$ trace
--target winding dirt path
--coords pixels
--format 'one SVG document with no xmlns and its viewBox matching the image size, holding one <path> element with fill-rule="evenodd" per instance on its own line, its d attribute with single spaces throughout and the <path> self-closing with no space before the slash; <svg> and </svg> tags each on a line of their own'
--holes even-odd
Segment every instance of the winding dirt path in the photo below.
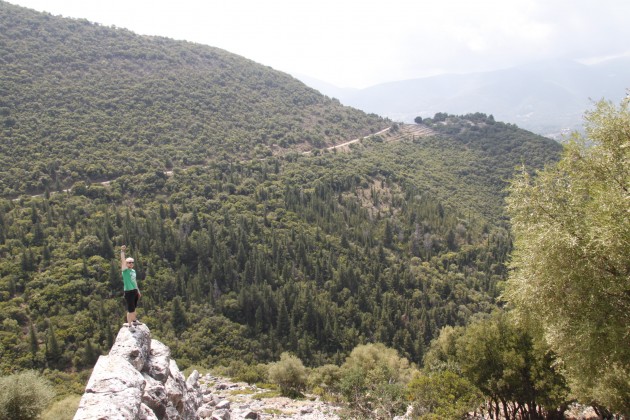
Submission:
<svg viewBox="0 0 630 420">
<path fill-rule="evenodd" d="M 415 124 L 401 124 L 398 130 L 394 133 L 390 133 L 391 136 L 386 141 L 396 141 L 401 140 L 410 136 L 417 137 L 427 137 L 437 134 L 427 126 Z M 390 126 L 376 133 L 354 139 L 325 148 L 329 151 L 335 150 L 350 151 L 350 145 L 361 141 L 361 140 L 380 135 L 390 132 L 394 127 Z M 114 179 L 96 183 L 105 186 L 109 186 Z M 163 172 L 168 176 L 172 176 L 174 171 L 170 170 Z M 64 193 L 71 192 L 72 187 L 59 191 Z M 43 197 L 44 193 L 27 196 L 30 197 Z M 311 154 L 313 150 L 303 152 L 304 155 Z M 18 201 L 23 197 L 18 197 L 11 200 L 13 201 Z M 60 193 L 58 191 L 51 191 L 50 194 Z"/>
</svg>

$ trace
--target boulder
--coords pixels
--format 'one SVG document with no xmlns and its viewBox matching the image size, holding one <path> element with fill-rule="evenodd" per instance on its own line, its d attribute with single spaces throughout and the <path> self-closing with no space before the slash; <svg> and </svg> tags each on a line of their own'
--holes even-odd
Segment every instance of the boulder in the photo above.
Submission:
<svg viewBox="0 0 630 420">
<path fill-rule="evenodd" d="M 199 407 L 196 413 L 197 417 L 201 419 L 209 418 L 212 414 L 214 410 L 215 409 L 211 406 L 206 404 Z"/>
<path fill-rule="evenodd" d="M 171 360 L 169 365 L 170 373 L 166 381 L 165 385 L 168 396 L 171 403 L 176 408 L 178 412 L 183 413 L 184 402 L 182 401 L 187 390 L 185 380 L 183 374 L 179 370 L 174 360 Z"/>
<path fill-rule="evenodd" d="M 103 420 L 114 419 L 137 418 L 140 412 L 141 401 L 145 386 L 145 381 L 141 374 L 123 357 L 110 355 L 108 356 L 100 356 L 86 387 L 85 393 L 81 400 L 74 418 L 76 420 L 99 418 Z"/>
<path fill-rule="evenodd" d="M 165 417 L 169 400 L 164 383 L 151 377 L 144 372 L 143 376 L 146 382 L 146 386 L 142 398 L 142 403 L 149 407 L 160 420 Z"/>
<path fill-rule="evenodd" d="M 145 325 L 139 325 L 132 328 L 126 327 L 121 328 L 113 345 L 109 353 L 111 355 L 117 355 L 127 359 L 133 365 L 136 370 L 141 371 L 149 357 L 151 346 L 151 338 L 149 328 Z"/>
<path fill-rule="evenodd" d="M 148 373 L 151 377 L 164 383 L 165 383 L 170 373 L 169 369 L 171 358 L 171 353 L 169 348 L 162 343 L 156 340 L 151 340 L 150 347 L 150 353 L 148 359 L 144 368 L 144 372 Z"/>
<path fill-rule="evenodd" d="M 170 349 L 159 341 L 151 339 L 150 331 L 145 324 L 131 328 L 124 326 L 119 332 L 115 342 L 107 356 L 101 356 L 97 361 L 74 419 L 79 420 L 89 419 L 110 420 L 116 419 L 167 420 L 176 419 L 189 420 L 198 419 L 197 410 L 202 405 L 203 395 L 199 382 L 199 374 L 195 371 L 186 379 L 170 356 Z"/>
<path fill-rule="evenodd" d="M 144 404 L 141 404 L 141 407 L 140 412 L 138 418 L 140 420 L 158 420 L 161 418 L 156 415 L 153 410 Z"/>
<path fill-rule="evenodd" d="M 186 380 L 185 384 L 186 388 L 186 393 L 184 399 L 184 416 L 187 418 L 195 417 L 194 416 L 197 410 L 203 403 L 203 392 L 199 383 L 199 378 L 200 376 L 198 370 L 193 370 L 193 371 Z"/>
</svg>

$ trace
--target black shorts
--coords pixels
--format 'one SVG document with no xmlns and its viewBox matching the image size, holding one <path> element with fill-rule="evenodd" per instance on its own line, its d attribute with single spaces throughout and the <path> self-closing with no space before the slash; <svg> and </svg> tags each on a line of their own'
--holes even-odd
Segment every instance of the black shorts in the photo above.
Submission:
<svg viewBox="0 0 630 420">
<path fill-rule="evenodd" d="M 139 290 L 135 289 L 134 290 L 126 291 L 124 292 L 124 296 L 126 303 L 127 307 L 127 311 L 131 313 L 135 312 L 138 302 L 139 296 L 138 291 Z"/>
</svg>

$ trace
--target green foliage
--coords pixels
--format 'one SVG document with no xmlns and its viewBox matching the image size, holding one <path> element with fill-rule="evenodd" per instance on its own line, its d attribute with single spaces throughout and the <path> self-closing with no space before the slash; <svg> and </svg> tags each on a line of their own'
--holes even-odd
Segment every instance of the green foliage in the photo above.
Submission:
<svg viewBox="0 0 630 420">
<path fill-rule="evenodd" d="M 3 236 L 0 290 L 7 299 L 0 303 L 0 316 L 3 320 L 4 361 L 23 359 L 24 368 L 32 367 L 32 341 L 27 333 L 32 319 L 39 346 L 36 361 L 40 366 L 89 368 L 93 356 L 107 350 L 124 315 L 120 275 L 115 259 L 106 259 L 99 255 L 87 256 L 79 245 L 84 237 L 97 237 L 89 243 L 103 244 L 103 237 L 132 246 L 143 296 L 138 311 L 157 336 L 171 347 L 176 357 L 208 366 L 239 358 L 248 363 L 272 360 L 288 349 L 310 364 L 340 363 L 344 355 L 373 335 L 419 363 L 424 347 L 438 329 L 448 324 L 463 325 L 474 312 L 491 310 L 498 283 L 505 274 L 504 263 L 511 245 L 506 231 L 481 224 L 482 216 L 468 220 L 455 209 L 443 206 L 434 195 L 443 195 L 438 185 L 394 161 L 400 153 L 425 153 L 422 144 L 384 143 L 346 154 L 210 166 L 178 172 L 169 178 L 158 196 L 95 199 L 57 194 L 48 198 L 3 203 Z M 33 205 L 47 234 L 45 246 L 32 246 L 29 237 Z M 388 170 L 379 169 L 379 154 L 388 162 Z M 116 180 L 107 191 L 114 192 L 120 183 Z"/>
<path fill-rule="evenodd" d="M 339 385 L 340 391 L 354 413 L 362 417 L 385 418 L 392 418 L 394 415 L 404 413 L 405 407 L 405 386 L 413 374 L 413 369 L 408 360 L 399 356 L 395 349 L 388 348 L 380 343 L 360 345 L 353 349 L 340 370 L 341 379 Z"/>
<path fill-rule="evenodd" d="M 30 420 L 38 418 L 42 412 L 48 405 L 54 396 L 54 392 L 50 384 L 42 377 L 34 371 L 25 371 L 0 378 L 0 419 L 23 420 Z"/>
<path fill-rule="evenodd" d="M 158 189 L 166 182 L 165 170 L 219 160 L 235 161 L 265 157 L 291 150 L 319 148 L 344 140 L 358 133 L 367 135 L 388 125 L 382 118 L 343 106 L 337 101 L 324 96 L 288 75 L 217 48 L 169 39 L 136 35 L 126 30 L 93 24 L 85 20 L 65 19 L 0 2 L 0 76 L 2 91 L 0 108 L 0 196 L 54 192 L 73 185 L 72 194 L 97 199 L 107 195 L 105 189 L 91 183 L 133 174 L 142 176 L 139 184 L 123 183 L 123 190 L 141 188 L 146 192 Z"/>
<path fill-rule="evenodd" d="M 423 419 L 451 419 L 455 420 L 463 418 L 467 413 L 475 411 L 483 403 L 482 393 L 466 379 L 450 371 L 446 370 L 427 374 L 417 374 L 407 385 L 408 396 L 412 403 L 414 416 Z"/>
<path fill-rule="evenodd" d="M 630 348 L 627 344 L 630 307 L 630 295 L 628 291 L 630 240 L 629 193 L 630 189 L 630 102 L 626 98 L 619 107 L 604 101 L 599 102 L 593 111 L 586 113 L 586 139 L 576 135 L 566 146 L 562 160 L 531 177 L 525 171 L 511 183 L 508 209 L 512 217 L 516 243 L 512 266 L 514 270 L 505 293 L 523 321 L 532 323 L 541 328 L 545 338 L 563 361 L 574 392 L 583 402 L 595 401 L 615 411 L 630 415 L 630 369 Z"/>
<path fill-rule="evenodd" d="M 245 363 L 241 360 L 231 360 L 228 366 L 224 366 L 218 369 L 214 369 L 218 374 L 230 377 L 235 380 L 246 382 L 250 384 L 267 383 L 269 379 L 269 365 L 260 363 L 256 364 L 249 364 Z"/>
<path fill-rule="evenodd" d="M 463 329 L 445 328 L 437 339 L 433 342 L 425 358 L 427 368 L 432 372 L 449 371 L 460 374 L 478 388 L 489 401 L 488 410 L 495 416 L 504 416 L 509 419 L 515 418 L 525 412 L 530 416 L 548 416 L 561 414 L 568 405 L 568 389 L 564 378 L 558 370 L 555 356 L 542 341 L 536 340 L 530 331 L 516 325 L 506 312 L 497 311 L 490 316 L 478 319 Z"/>
<path fill-rule="evenodd" d="M 186 327 L 188 322 L 186 318 L 186 315 L 182 306 L 182 300 L 180 296 L 176 296 L 172 302 L 171 317 L 171 323 L 175 332 L 179 335 Z"/>
<path fill-rule="evenodd" d="M 62 399 L 53 403 L 41 415 L 41 420 L 72 420 L 76 413 L 81 399 L 81 395 L 69 395 Z"/>
<path fill-rule="evenodd" d="M 308 388 L 314 393 L 324 397 L 332 395 L 338 388 L 341 377 L 341 371 L 338 365 L 326 364 L 315 368 L 310 371 L 308 382 Z"/>
<path fill-rule="evenodd" d="M 91 374 L 92 370 L 82 370 L 78 372 L 68 372 L 50 369 L 45 369 L 43 375 L 46 379 L 53 387 L 56 395 L 60 396 L 73 395 L 82 395 L 85 390 L 85 386 Z"/>
<path fill-rule="evenodd" d="M 280 361 L 270 364 L 268 370 L 269 379 L 280 387 L 283 396 L 294 397 L 300 396 L 306 385 L 308 376 L 307 371 L 302 362 L 299 358 L 286 352 L 281 354 Z"/>
<path fill-rule="evenodd" d="M 243 381 L 249 383 L 267 383 L 269 380 L 269 372 L 268 365 L 264 364 L 255 364 L 257 365 L 249 366 L 243 370 L 238 373 L 235 377 L 236 380 Z"/>
<path fill-rule="evenodd" d="M 424 367 L 428 372 L 452 371 L 461 374 L 461 369 L 459 361 L 456 356 L 458 348 L 458 342 L 467 330 L 463 327 L 458 327 L 446 326 L 440 331 L 438 336 L 430 344 L 430 348 L 426 353 L 423 360 Z"/>
</svg>

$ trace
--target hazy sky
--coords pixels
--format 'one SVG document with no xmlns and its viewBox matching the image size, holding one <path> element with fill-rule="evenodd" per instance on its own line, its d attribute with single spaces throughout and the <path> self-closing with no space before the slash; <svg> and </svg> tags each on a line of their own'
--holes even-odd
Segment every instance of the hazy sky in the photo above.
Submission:
<svg viewBox="0 0 630 420">
<path fill-rule="evenodd" d="M 68 17 L 84 18 L 90 21 L 129 29 L 137 33 L 187 40 L 221 48 L 288 73 L 305 75 L 342 87 L 364 87 L 385 82 L 423 77 L 443 73 L 459 73 L 504 68 L 539 59 L 562 58 L 584 60 L 630 54 L 630 0 L 309 0 L 7 0 L 11 3 Z"/>
</svg>

